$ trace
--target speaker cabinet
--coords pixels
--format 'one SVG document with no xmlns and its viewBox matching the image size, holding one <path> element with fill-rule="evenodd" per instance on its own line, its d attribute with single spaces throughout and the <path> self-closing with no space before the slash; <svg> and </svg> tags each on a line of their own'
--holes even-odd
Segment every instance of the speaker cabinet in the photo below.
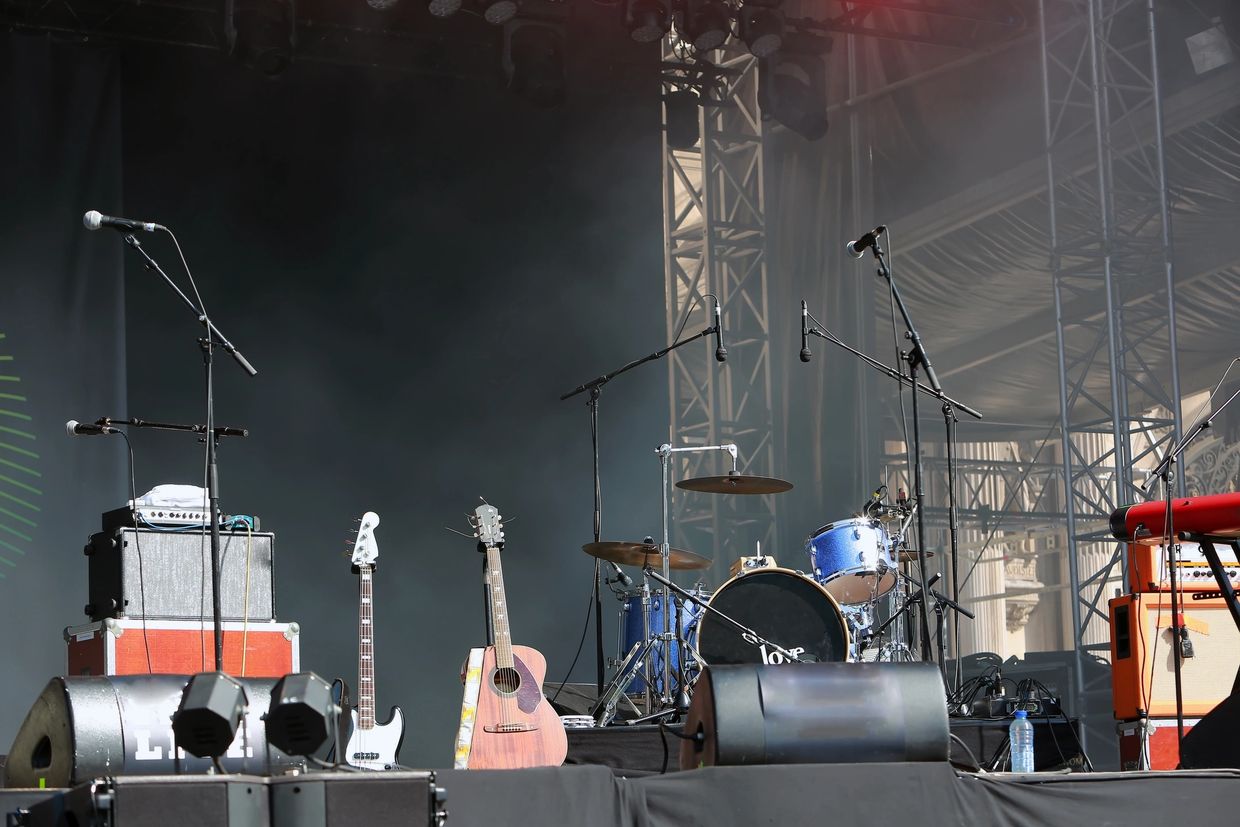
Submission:
<svg viewBox="0 0 1240 827">
<path fill-rule="evenodd" d="M 162 531 L 124 528 L 93 535 L 84 552 L 88 555 L 89 599 L 85 612 L 95 621 L 115 617 L 125 617 L 194 620 L 211 615 L 210 539 L 199 532 Z M 221 618 L 228 620 L 272 621 L 276 619 L 274 600 L 274 535 L 269 532 L 221 532 Z"/>
<path fill-rule="evenodd" d="M 1147 717 L 1171 717 L 1175 715 L 1174 659 L 1177 645 L 1172 638 L 1171 594 L 1167 593 L 1137 593 L 1110 600 L 1113 711 L 1116 719 L 1122 721 Z M 1194 656 L 1182 660 L 1183 715 L 1195 718 L 1203 716 L 1230 694 L 1240 663 L 1240 635 L 1222 598 L 1195 600 L 1187 595 L 1180 602 Z"/>
<path fill-rule="evenodd" d="M 697 685 L 685 723 L 680 758 L 681 769 L 713 765 L 946 761 L 949 757 L 948 716 L 941 675 L 934 663 L 812 663 L 808 664 L 712 666 L 704 672 Z"/>
</svg>

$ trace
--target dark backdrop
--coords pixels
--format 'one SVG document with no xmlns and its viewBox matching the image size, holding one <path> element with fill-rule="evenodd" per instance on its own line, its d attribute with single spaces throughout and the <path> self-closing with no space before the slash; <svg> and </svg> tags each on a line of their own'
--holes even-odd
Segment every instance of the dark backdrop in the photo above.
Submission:
<svg viewBox="0 0 1240 827">
<path fill-rule="evenodd" d="M 124 408 L 124 326 L 121 251 L 114 245 L 97 245 L 81 227 L 82 204 L 118 202 L 121 190 L 120 70 L 113 53 L 3 35 L 0 40 L 0 140 L 4 197 L 0 199 L 0 622 L 5 630 L 0 639 L 0 752 L 6 751 L 18 725 L 45 682 L 65 669 L 64 626 L 83 622 L 82 607 L 86 601 L 84 541 L 99 526 L 99 513 L 124 501 L 123 442 L 65 437 L 64 423 L 69 419 L 89 420 Z"/>
<path fill-rule="evenodd" d="M 326 676 L 356 676 L 356 583 L 344 554 L 358 514 L 372 508 L 382 517 L 376 601 L 378 704 L 401 704 L 409 722 L 404 763 L 447 766 L 461 702 L 458 669 L 469 647 L 481 644 L 480 560 L 472 542 L 452 534 L 483 495 L 511 520 L 505 559 L 515 640 L 543 650 L 558 681 L 572 660 L 585 616 L 593 567 L 579 547 L 591 538 L 590 447 L 585 399 L 558 402 L 558 393 L 659 346 L 664 340 L 657 81 L 650 73 L 615 78 L 580 75 L 569 106 L 538 111 L 483 84 L 418 79 L 361 69 L 299 65 L 274 84 L 212 54 L 133 49 L 124 56 L 124 211 L 176 228 L 214 320 L 260 370 L 251 380 L 224 356 L 217 364 L 217 421 L 251 428 L 249 439 L 224 443 L 220 455 L 222 507 L 228 513 L 256 513 L 276 535 L 278 614 L 302 624 L 302 663 Z M 195 321 L 166 288 L 129 258 L 127 269 L 129 414 L 146 418 L 201 421 L 203 394 Z M 666 368 L 652 365 L 608 387 L 603 402 L 604 535 L 631 539 L 658 532 L 658 472 L 653 448 L 667 437 Z M 138 434 L 139 486 L 201 479 L 201 447 L 174 434 Z M 573 674 L 584 681 L 594 676 L 592 638 Z M 157 239 L 148 247 L 171 272 L 176 252 Z M 93 243 L 114 250 L 120 239 L 100 236 Z"/>
</svg>

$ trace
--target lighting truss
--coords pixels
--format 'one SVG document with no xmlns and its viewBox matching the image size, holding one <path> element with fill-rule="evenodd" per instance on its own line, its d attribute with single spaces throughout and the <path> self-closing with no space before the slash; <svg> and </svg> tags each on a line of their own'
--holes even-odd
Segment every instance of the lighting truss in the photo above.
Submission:
<svg viewBox="0 0 1240 827">
<path fill-rule="evenodd" d="M 1161 89 L 1157 62 L 1154 0 L 1069 0 L 1053 4 L 1040 0 L 1049 221 L 1060 384 L 1061 456 L 1064 480 L 1072 622 L 1076 655 L 1076 696 L 1081 700 L 1087 691 L 1081 666 L 1086 652 L 1107 650 L 1108 624 L 1106 600 L 1118 580 L 1126 584 L 1126 546 L 1109 538 L 1107 517 L 1118 504 L 1146 499 L 1137 470 L 1153 465 L 1181 428 L 1170 226 L 1165 173 Z M 1091 136 L 1096 150 L 1088 163 L 1075 163 L 1064 149 L 1081 134 Z M 1077 310 L 1101 300 L 1107 311 L 1100 316 L 1084 316 Z"/>
<path fill-rule="evenodd" d="M 763 155 L 763 126 L 758 104 L 758 60 L 731 44 L 712 55 L 710 63 L 694 62 L 675 41 L 664 41 L 663 93 L 689 87 L 698 89 L 703 103 L 699 111 L 700 141 L 691 149 L 673 149 L 663 140 L 663 174 L 667 331 L 673 338 L 689 317 L 689 331 L 706 319 L 707 294 L 717 295 L 723 306 L 729 360 L 724 365 L 714 362 L 711 345 L 678 349 L 669 355 L 670 441 L 675 446 L 708 445 L 734 442 L 740 447 L 741 473 L 771 475 L 775 466 L 773 431 Z M 757 543 L 770 550 L 775 545 L 777 514 L 774 496 L 719 496 L 677 491 L 673 499 L 674 543 L 714 556 L 714 581 L 726 580 L 728 563 L 741 555 L 753 553 Z M 673 479 L 720 474 L 727 470 L 714 453 L 677 454 Z"/>
</svg>

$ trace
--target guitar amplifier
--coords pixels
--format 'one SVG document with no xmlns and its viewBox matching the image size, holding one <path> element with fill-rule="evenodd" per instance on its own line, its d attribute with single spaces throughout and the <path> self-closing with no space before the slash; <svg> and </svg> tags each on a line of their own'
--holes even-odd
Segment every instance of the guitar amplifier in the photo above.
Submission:
<svg viewBox="0 0 1240 827">
<path fill-rule="evenodd" d="M 107 619 L 99 622 L 66 628 L 64 635 L 67 645 L 67 674 L 71 676 L 161 674 L 193 674 L 214 669 L 213 627 L 210 621 L 180 621 L 148 619 L 145 623 L 140 619 Z M 300 670 L 299 624 L 295 623 L 223 622 L 223 671 L 236 677 L 277 678 Z"/>
<path fill-rule="evenodd" d="M 1133 589 L 1142 592 L 1171 591 L 1165 546 L 1155 546 L 1143 544 L 1130 544 L 1128 550 L 1129 579 Z M 1180 551 L 1177 561 L 1177 579 L 1183 591 L 1218 591 L 1219 587 L 1198 544 L 1186 542 L 1180 544 Z M 1215 549 L 1233 588 L 1240 590 L 1240 563 L 1233 548 L 1225 545 L 1216 544 Z"/>
<path fill-rule="evenodd" d="M 1110 604 L 1113 709 L 1116 720 L 1133 720 L 1147 716 L 1164 717 L 1175 715 L 1174 656 L 1176 643 L 1172 638 L 1171 593 L 1139 593 L 1111 599 Z M 1240 663 L 1240 635 L 1222 598 L 1195 600 L 1182 600 L 1181 605 L 1194 655 L 1182 661 L 1183 712 L 1186 716 L 1199 717 L 1204 715 L 1230 694 Z"/>
<path fill-rule="evenodd" d="M 210 538 L 199 531 L 159 531 L 147 529 L 122 528 L 93 535 L 84 550 L 88 558 L 89 601 L 84 611 L 94 622 L 108 618 L 132 617 L 195 620 L 211 616 Z M 274 533 L 221 532 L 221 618 L 231 620 L 274 621 Z"/>
</svg>

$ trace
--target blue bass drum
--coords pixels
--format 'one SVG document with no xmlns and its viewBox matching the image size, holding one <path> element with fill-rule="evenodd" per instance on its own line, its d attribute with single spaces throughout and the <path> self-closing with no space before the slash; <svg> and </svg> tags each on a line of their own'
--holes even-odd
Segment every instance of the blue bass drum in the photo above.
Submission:
<svg viewBox="0 0 1240 827">
<path fill-rule="evenodd" d="M 890 591 L 896 583 L 896 567 L 891 540 L 882 523 L 875 519 L 858 517 L 825 525 L 810 538 L 806 548 L 812 564 L 814 578 L 841 604 L 847 605 L 867 602 Z"/>
</svg>

